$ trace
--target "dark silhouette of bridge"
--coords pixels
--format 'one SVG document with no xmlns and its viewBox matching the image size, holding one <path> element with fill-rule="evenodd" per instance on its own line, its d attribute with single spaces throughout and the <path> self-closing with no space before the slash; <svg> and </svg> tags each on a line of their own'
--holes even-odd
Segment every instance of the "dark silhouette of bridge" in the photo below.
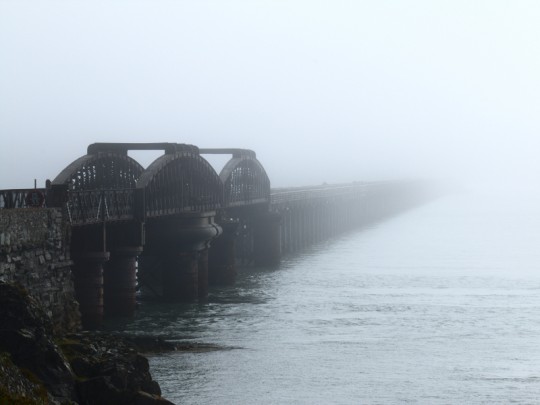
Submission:
<svg viewBox="0 0 540 405">
<path fill-rule="evenodd" d="M 63 207 L 71 226 L 71 255 L 75 286 L 85 327 L 98 327 L 104 316 L 131 315 L 135 309 L 137 283 L 144 294 L 167 300 L 186 300 L 203 299 L 207 296 L 209 283 L 234 283 L 237 262 L 259 265 L 276 265 L 283 254 L 293 253 L 315 243 L 407 209 L 426 197 L 426 183 L 414 181 L 356 183 L 280 189 L 272 189 L 265 170 L 253 151 L 244 149 L 200 149 L 192 145 L 169 143 L 96 143 L 89 146 L 86 154 L 69 164 L 45 189 L 0 191 L 0 209 L 36 206 Z M 133 150 L 163 150 L 163 154 L 145 169 L 127 153 Z M 218 174 L 204 158 L 205 154 L 224 154 L 232 157 Z"/>
</svg>

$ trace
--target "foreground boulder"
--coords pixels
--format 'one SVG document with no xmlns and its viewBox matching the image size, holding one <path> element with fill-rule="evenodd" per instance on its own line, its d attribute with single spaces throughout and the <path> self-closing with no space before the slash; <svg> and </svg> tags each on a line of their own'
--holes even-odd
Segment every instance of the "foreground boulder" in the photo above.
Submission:
<svg viewBox="0 0 540 405">
<path fill-rule="evenodd" d="M 53 399 L 43 385 L 35 380 L 29 373 L 29 371 L 23 371 L 13 363 L 8 353 L 0 353 L 0 404 L 45 404 L 54 403 Z"/>
<path fill-rule="evenodd" d="M 160 397 L 161 391 L 158 383 L 152 380 L 149 370 L 149 364 L 147 358 L 138 353 L 136 346 L 124 338 L 116 336 L 93 332 L 68 335 L 60 341 L 60 346 L 68 358 L 72 369 L 77 378 L 76 387 L 78 396 L 90 404 L 129 404 L 142 403 L 171 404 Z"/>
<path fill-rule="evenodd" d="M 21 288 L 5 283 L 0 283 L 0 351 L 8 353 L 13 364 L 23 371 L 39 384 L 43 385 L 52 397 L 62 400 L 75 400 L 74 381 L 74 376 L 66 359 L 53 341 L 52 326 L 48 318 L 35 301 Z"/>
<path fill-rule="evenodd" d="M 60 338 L 53 336 L 50 320 L 33 299 L 23 289 L 0 281 L 0 404 L 112 404 L 116 405 L 145 404 L 172 404 L 160 396 L 161 392 L 158 383 L 152 380 L 147 359 L 138 353 L 135 345 L 124 338 L 96 333 L 81 333 L 69 335 Z"/>
</svg>

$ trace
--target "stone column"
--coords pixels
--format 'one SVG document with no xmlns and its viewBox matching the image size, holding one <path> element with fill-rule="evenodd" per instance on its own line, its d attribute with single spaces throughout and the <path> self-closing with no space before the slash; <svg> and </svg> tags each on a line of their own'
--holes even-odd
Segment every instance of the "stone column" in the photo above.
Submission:
<svg viewBox="0 0 540 405">
<path fill-rule="evenodd" d="M 195 250 L 190 252 L 170 252 L 166 255 L 162 264 L 163 298 L 167 301 L 192 301 L 197 299 L 199 295 L 198 262 L 198 255 Z"/>
<path fill-rule="evenodd" d="M 132 316 L 136 307 L 136 263 L 137 257 L 142 251 L 142 247 L 121 247 L 114 249 L 111 253 L 110 260 L 105 264 L 104 275 L 104 308 L 105 316 L 109 317 L 120 316 Z"/>
<path fill-rule="evenodd" d="M 163 295 L 162 268 L 163 256 L 156 256 L 148 255 L 146 249 L 138 259 L 138 266 L 137 279 L 140 290 L 140 295 L 142 299 L 151 299 L 149 300 L 161 299 Z"/>
<path fill-rule="evenodd" d="M 220 225 L 223 231 L 221 235 L 213 241 L 209 251 L 208 277 L 210 284 L 225 285 L 229 285 L 234 284 L 237 275 L 236 266 L 236 240 L 239 224 L 236 220 L 233 222 L 222 222 Z"/>
<path fill-rule="evenodd" d="M 208 291 L 209 277 L 208 279 L 209 271 L 209 250 L 210 249 L 206 248 L 198 252 L 198 296 L 199 300 L 203 301 L 207 299 L 208 295 Z"/>
<path fill-rule="evenodd" d="M 103 265 L 109 258 L 109 252 L 81 252 L 71 256 L 74 262 L 73 270 L 75 291 L 79 306 L 83 328 L 88 329 L 96 329 L 102 325 L 103 317 Z"/>
<path fill-rule="evenodd" d="M 221 227 L 214 223 L 215 211 L 178 214 L 167 218 L 157 218 L 147 223 L 145 253 L 150 257 L 154 256 L 154 267 L 145 270 L 145 279 L 160 280 L 163 299 L 169 301 L 192 301 L 200 298 L 205 300 L 207 292 L 207 261 L 206 254 L 210 241 L 221 233 Z M 154 277 L 153 273 L 157 273 Z"/>
</svg>

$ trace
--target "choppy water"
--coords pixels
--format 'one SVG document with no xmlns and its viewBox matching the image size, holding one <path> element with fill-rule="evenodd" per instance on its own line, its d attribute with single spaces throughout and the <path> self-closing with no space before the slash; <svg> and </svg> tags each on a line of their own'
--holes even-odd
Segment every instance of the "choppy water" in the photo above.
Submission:
<svg viewBox="0 0 540 405">
<path fill-rule="evenodd" d="M 220 344 L 233 349 L 201 353 L 169 353 L 151 358 L 152 375 L 160 382 L 165 397 L 180 404 L 417 404 L 540 403 L 540 202 L 537 198 L 513 201 L 507 195 L 465 194 L 441 199 L 369 228 L 314 247 L 303 254 L 285 260 L 279 269 L 242 269 L 236 286 L 211 290 L 210 303 L 203 305 L 143 305 L 136 318 L 120 327 L 129 331 L 156 333 L 182 340 Z"/>
</svg>

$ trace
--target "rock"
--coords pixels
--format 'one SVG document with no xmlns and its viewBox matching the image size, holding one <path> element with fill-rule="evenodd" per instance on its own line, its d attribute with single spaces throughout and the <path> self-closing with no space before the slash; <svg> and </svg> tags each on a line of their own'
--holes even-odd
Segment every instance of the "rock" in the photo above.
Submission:
<svg viewBox="0 0 540 405">
<path fill-rule="evenodd" d="M 85 404 L 132 404 L 141 391 L 160 399 L 161 403 L 168 403 L 161 400 L 161 391 L 158 383 L 153 380 L 150 374 L 148 359 L 137 352 L 137 348 L 128 338 L 97 332 L 85 332 L 77 334 L 70 334 L 61 341 L 60 345 L 70 360 L 71 367 L 77 378 L 76 386 L 79 398 L 85 398 Z"/>
<path fill-rule="evenodd" d="M 80 397 L 85 399 L 85 404 L 120 405 L 127 405 L 133 403 L 135 398 L 135 393 L 131 393 L 128 395 L 112 383 L 110 376 L 100 376 L 77 382 L 77 390 Z"/>
<path fill-rule="evenodd" d="M 48 393 L 44 386 L 38 382 L 30 380 L 29 376 L 25 375 L 12 361 L 8 353 L 0 353 L 0 404 L 26 404 L 24 403 L 46 404 L 53 403 L 53 399 Z"/>
<path fill-rule="evenodd" d="M 52 326 L 49 319 L 32 298 L 22 289 L 6 283 L 0 283 L 0 326 L 0 349 L 9 353 L 14 364 L 23 369 L 27 370 L 44 384 L 52 395 L 60 399 L 74 399 L 74 378 L 68 363 L 52 339 Z"/>
<path fill-rule="evenodd" d="M 136 347 L 138 351 L 145 353 L 157 353 L 174 351 L 178 350 L 175 344 L 165 340 L 163 338 L 155 336 L 126 336 L 125 338 L 130 342 Z"/>
<path fill-rule="evenodd" d="M 135 405 L 174 405 L 173 403 L 161 397 L 154 395 L 149 394 L 145 392 L 140 391 L 140 393 L 139 391 L 135 397 L 134 404 Z"/>
<path fill-rule="evenodd" d="M 55 338 L 50 320 L 33 299 L 20 287 L 0 282 L 0 404 L 24 403 L 41 404 L 77 404 L 93 405 L 172 404 L 162 398 L 159 384 L 153 380 L 150 374 L 148 360 L 138 352 L 137 346 L 127 338 L 96 332 L 83 332 Z"/>
</svg>

